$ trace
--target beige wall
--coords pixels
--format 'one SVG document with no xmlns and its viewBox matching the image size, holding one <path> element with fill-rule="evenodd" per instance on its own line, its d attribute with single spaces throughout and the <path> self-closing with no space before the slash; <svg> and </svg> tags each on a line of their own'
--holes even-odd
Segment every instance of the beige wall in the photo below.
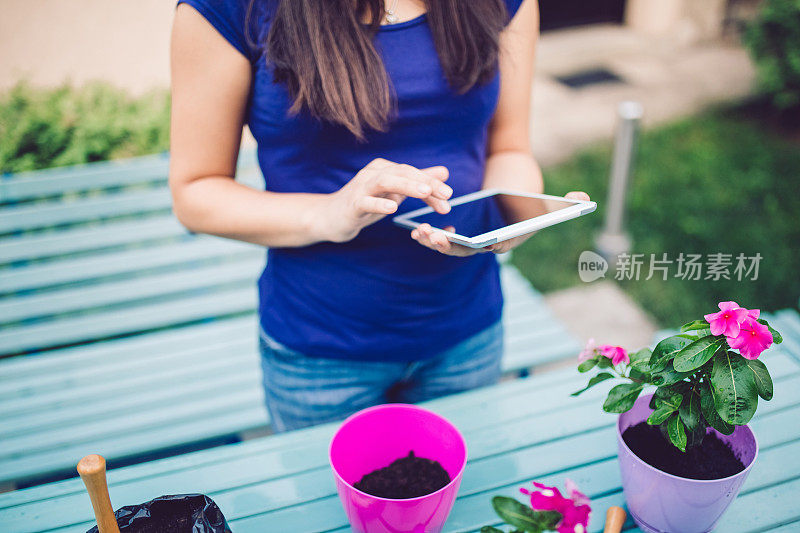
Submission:
<svg viewBox="0 0 800 533">
<path fill-rule="evenodd" d="M 38 85 L 54 85 L 69 80 L 77 84 L 93 79 L 101 79 L 137 93 L 153 87 L 166 87 L 169 83 L 169 33 L 175 4 L 174 0 L 0 0 L 0 89 L 4 89 L 24 78 Z"/>
<path fill-rule="evenodd" d="M 646 35 L 671 38 L 676 41 L 685 44 L 716 39 L 721 34 L 725 12 L 728 0 L 628 0 L 626 11 L 626 23 L 635 30 Z"/>
<path fill-rule="evenodd" d="M 175 0 L 0 0 L 0 91 L 24 78 L 38 85 L 51 85 L 69 81 L 79 84 L 92 79 L 101 79 L 137 93 L 153 87 L 166 87 L 169 83 L 168 45 Z M 726 0 L 628 0 L 626 21 L 631 28 L 646 35 L 672 38 L 685 44 L 715 38 L 719 33 Z"/>
</svg>

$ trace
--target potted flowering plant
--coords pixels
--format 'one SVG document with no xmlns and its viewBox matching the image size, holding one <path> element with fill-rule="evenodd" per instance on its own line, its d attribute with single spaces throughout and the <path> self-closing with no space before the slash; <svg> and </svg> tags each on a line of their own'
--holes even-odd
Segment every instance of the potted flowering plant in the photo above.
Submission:
<svg viewBox="0 0 800 533">
<path fill-rule="evenodd" d="M 532 481 L 535 491 L 520 487 L 520 492 L 526 495 L 530 502 L 529 507 L 513 498 L 502 496 L 495 496 L 492 500 L 492 505 L 495 511 L 504 522 L 512 527 L 511 533 L 539 533 L 547 531 L 556 531 L 560 533 L 584 533 L 587 529 L 591 510 L 589 498 L 578 490 L 573 481 L 567 479 L 565 483 L 566 497 L 555 487 L 551 487 Z M 491 526 L 484 526 L 480 533 L 505 533 L 502 529 Z"/>
<path fill-rule="evenodd" d="M 773 397 L 773 384 L 766 366 L 759 358 L 763 351 L 782 341 L 781 336 L 761 317 L 758 309 L 746 309 L 733 302 L 719 302 L 719 311 L 684 325 L 678 333 L 659 342 L 652 351 L 646 348 L 630 354 L 618 346 L 588 346 L 580 356 L 579 372 L 599 371 L 576 396 L 605 380 L 618 379 L 625 381 L 611 389 L 603 405 L 605 412 L 618 413 L 617 438 L 623 487 L 631 516 L 643 531 L 702 532 L 711 530 L 738 492 L 757 456 L 757 442 L 747 424 L 755 413 L 759 397 L 768 401 Z M 640 396 L 647 386 L 656 386 L 654 392 Z"/>
</svg>

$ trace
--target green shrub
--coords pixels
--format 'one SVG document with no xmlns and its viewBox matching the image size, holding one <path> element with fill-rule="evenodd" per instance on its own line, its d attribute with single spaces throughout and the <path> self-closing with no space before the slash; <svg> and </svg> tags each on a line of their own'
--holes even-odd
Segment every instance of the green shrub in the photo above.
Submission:
<svg viewBox="0 0 800 533">
<path fill-rule="evenodd" d="M 22 82 L 0 97 L 0 172 L 4 173 L 75 164 L 164 151 L 168 148 L 170 103 L 168 90 L 156 91 L 133 99 L 122 90 L 100 83 L 91 83 L 79 88 L 64 86 L 53 89 L 39 89 Z"/>
<path fill-rule="evenodd" d="M 800 0 L 764 0 L 758 16 L 747 28 L 744 34 L 744 41 L 756 62 L 759 80 L 763 90 L 770 95 L 775 106 L 779 109 L 786 109 L 800 106 Z"/>
</svg>

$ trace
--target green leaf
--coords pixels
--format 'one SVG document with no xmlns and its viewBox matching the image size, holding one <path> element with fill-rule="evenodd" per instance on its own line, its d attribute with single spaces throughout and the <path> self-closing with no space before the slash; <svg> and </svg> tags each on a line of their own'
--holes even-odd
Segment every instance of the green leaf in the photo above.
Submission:
<svg viewBox="0 0 800 533">
<path fill-rule="evenodd" d="M 652 351 L 648 348 L 643 348 L 633 353 L 629 353 L 630 364 L 643 363 L 648 363 L 649 367 L 649 360 L 652 355 Z"/>
<path fill-rule="evenodd" d="M 776 344 L 781 344 L 783 341 L 781 334 L 776 330 L 772 328 L 768 322 L 765 319 L 761 318 L 756 321 L 766 326 L 772 335 L 773 337 L 773 342 Z"/>
<path fill-rule="evenodd" d="M 610 359 L 604 356 L 600 355 L 596 357 L 598 361 L 596 366 L 600 369 L 604 369 L 613 367 L 613 365 Z"/>
<path fill-rule="evenodd" d="M 722 419 L 716 409 L 713 394 L 710 385 L 704 381 L 700 386 L 700 404 L 701 412 L 707 424 L 721 433 L 729 436 L 735 430 L 735 426 L 729 424 Z"/>
<path fill-rule="evenodd" d="M 597 358 L 593 358 L 582 362 L 578 366 L 578 371 L 581 373 L 585 373 L 589 371 L 596 366 L 598 362 Z"/>
<path fill-rule="evenodd" d="M 686 332 L 690 331 L 701 330 L 709 327 L 709 323 L 704 320 L 695 320 L 691 322 L 683 325 L 680 329 L 681 332 Z"/>
<path fill-rule="evenodd" d="M 480 531 L 482 533 L 506 533 L 503 530 L 496 528 L 492 526 L 483 526 Z"/>
<path fill-rule="evenodd" d="M 690 391 L 683 399 L 679 408 L 679 416 L 687 428 L 692 432 L 701 426 L 700 395 Z"/>
<path fill-rule="evenodd" d="M 715 355 L 711 375 L 711 382 L 716 409 L 722 419 L 726 422 L 733 425 L 742 425 L 747 424 L 756 411 L 758 399 L 758 392 L 754 378 L 754 374 L 744 357 L 731 351 L 721 350 Z"/>
<path fill-rule="evenodd" d="M 686 427 L 687 433 L 687 447 L 693 447 L 701 444 L 705 436 L 705 426 L 703 422 L 700 405 L 700 395 L 691 390 L 683 397 L 679 410 L 679 417 Z"/>
<path fill-rule="evenodd" d="M 631 379 L 643 382 L 651 382 L 651 376 L 648 372 L 644 372 L 636 368 L 630 368 L 629 376 Z"/>
<path fill-rule="evenodd" d="M 691 339 L 680 336 L 673 336 L 665 339 L 657 344 L 652 353 L 649 363 L 651 371 L 655 373 L 664 369 L 667 365 L 669 361 L 673 359 L 675 355 L 692 342 Z"/>
<path fill-rule="evenodd" d="M 604 411 L 611 413 L 622 413 L 631 409 L 643 388 L 643 384 L 631 383 L 626 383 L 615 386 L 611 389 L 603 406 Z"/>
<path fill-rule="evenodd" d="M 571 394 L 572 397 L 577 396 L 581 394 L 590 388 L 597 384 L 606 380 L 614 378 L 613 374 L 606 372 L 602 372 L 594 376 L 590 379 L 586 387 L 582 389 Z"/>
<path fill-rule="evenodd" d="M 667 420 L 675 411 L 675 409 L 668 405 L 662 405 L 653 411 L 647 420 L 647 424 L 656 426 L 661 424 Z"/>
<path fill-rule="evenodd" d="M 757 392 L 760 397 L 768 401 L 772 399 L 773 395 L 773 383 L 771 377 L 765 364 L 756 358 L 755 360 L 747 360 L 747 365 L 753 373 L 753 377 Z"/>
<path fill-rule="evenodd" d="M 502 496 L 495 496 L 492 500 L 492 505 L 495 511 L 505 523 L 523 531 L 531 533 L 539 533 L 544 530 L 544 526 L 552 517 L 548 514 L 534 511 L 528 506 L 521 503 L 517 500 L 513 498 Z"/>
<path fill-rule="evenodd" d="M 687 372 L 692 371 L 700 367 L 708 361 L 720 347 L 725 339 L 709 335 L 698 339 L 679 351 L 675 356 L 673 363 L 675 370 L 682 372 Z"/>
<path fill-rule="evenodd" d="M 649 361 L 649 357 L 648 359 L 640 360 L 633 361 L 629 366 L 632 370 L 635 370 L 643 374 L 649 374 L 650 372 Z"/>
<path fill-rule="evenodd" d="M 555 531 L 557 526 L 563 517 L 560 512 L 552 511 L 534 511 L 534 514 L 542 527 L 542 531 Z"/>
<path fill-rule="evenodd" d="M 665 386 L 657 389 L 654 395 L 655 404 L 657 407 L 666 406 L 672 408 L 673 411 L 678 410 L 683 400 L 683 394 L 672 387 Z"/>
<path fill-rule="evenodd" d="M 687 440 L 683 422 L 677 414 L 673 414 L 669 419 L 667 423 L 667 434 L 671 443 L 683 452 L 686 451 Z"/>
<path fill-rule="evenodd" d="M 679 372 L 674 369 L 673 361 L 668 361 L 666 366 L 663 370 L 652 375 L 652 383 L 658 387 L 672 385 L 682 381 L 694 372 Z"/>
</svg>

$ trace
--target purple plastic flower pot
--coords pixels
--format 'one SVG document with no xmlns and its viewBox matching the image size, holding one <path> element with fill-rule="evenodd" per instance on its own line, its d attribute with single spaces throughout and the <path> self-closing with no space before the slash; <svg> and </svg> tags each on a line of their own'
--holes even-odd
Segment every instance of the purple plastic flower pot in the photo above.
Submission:
<svg viewBox="0 0 800 533">
<path fill-rule="evenodd" d="M 720 439 L 728 443 L 745 466 L 744 470 L 732 476 L 713 480 L 698 480 L 679 477 L 659 470 L 643 461 L 630 450 L 621 436 L 626 429 L 647 419 L 652 411 L 649 407 L 651 394 L 640 396 L 631 410 L 619 416 L 617 426 L 618 453 L 624 492 L 630 514 L 640 528 L 649 533 L 702 533 L 711 531 L 740 490 L 758 454 L 758 445 L 754 435 L 748 426 L 738 426 L 731 435 L 724 435 L 710 428 Z"/>
<path fill-rule="evenodd" d="M 437 533 L 441 531 L 454 503 L 467 460 L 467 450 L 463 437 L 454 425 L 441 416 L 420 407 L 404 404 L 387 404 L 364 409 L 346 419 L 331 441 L 329 456 L 338 492 L 351 526 L 356 533 Z M 418 457 L 437 460 L 448 473 L 451 480 L 445 487 L 428 495 L 409 499 L 391 499 L 376 497 L 365 493 L 352 486 L 366 474 L 388 465 L 394 460 L 407 455 L 412 449 Z"/>
</svg>

